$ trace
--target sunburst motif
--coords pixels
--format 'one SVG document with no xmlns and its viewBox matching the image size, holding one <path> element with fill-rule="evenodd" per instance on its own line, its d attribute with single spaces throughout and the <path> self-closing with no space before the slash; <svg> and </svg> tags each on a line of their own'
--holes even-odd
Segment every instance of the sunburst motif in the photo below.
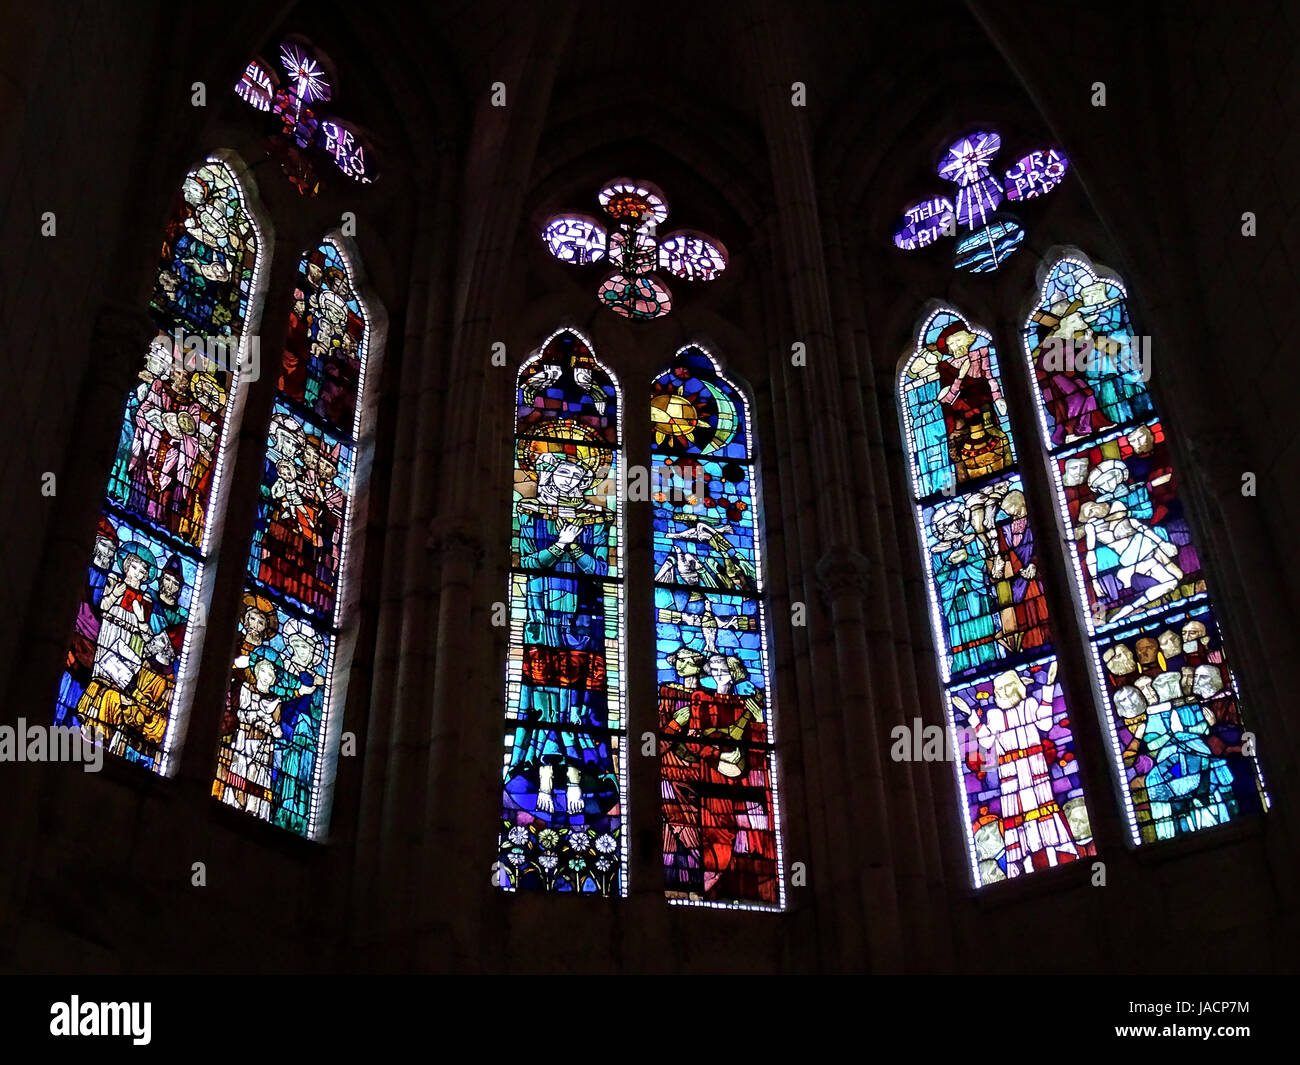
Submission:
<svg viewBox="0 0 1300 1065">
<path fill-rule="evenodd" d="M 655 435 L 656 447 L 668 443 L 684 449 L 690 445 L 701 420 L 702 412 L 690 399 L 678 392 L 665 392 L 651 398 L 651 418 Z"/>
<path fill-rule="evenodd" d="M 993 271 L 1022 244 L 1025 231 L 1017 219 L 997 212 L 1004 200 L 1023 201 L 1039 197 L 1057 188 L 1068 168 L 1068 161 L 1058 149 L 1049 147 L 1024 154 L 1000 179 L 991 172 L 992 163 L 1002 144 L 1000 136 L 994 131 L 973 131 L 951 142 L 936 169 L 939 176 L 958 185 L 956 197 L 932 196 L 909 204 L 893 233 L 893 244 L 904 252 L 927 247 L 958 234 L 958 225 L 971 231 L 960 240 L 954 256 L 955 267 L 979 274 Z"/>
<path fill-rule="evenodd" d="M 286 72 L 296 83 L 298 99 L 302 104 L 330 100 L 331 88 L 319 63 L 296 45 L 286 42 L 281 49 L 281 62 Z"/>
</svg>

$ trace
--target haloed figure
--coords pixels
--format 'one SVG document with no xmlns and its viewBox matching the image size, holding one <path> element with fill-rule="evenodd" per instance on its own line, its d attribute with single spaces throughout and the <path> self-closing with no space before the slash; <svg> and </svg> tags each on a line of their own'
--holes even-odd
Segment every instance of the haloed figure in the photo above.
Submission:
<svg viewBox="0 0 1300 1065">
<path fill-rule="evenodd" d="M 230 767 L 231 782 L 236 786 L 227 788 L 224 799 L 228 803 L 242 808 L 264 819 L 269 818 L 271 810 L 272 761 L 277 741 L 280 737 L 280 712 L 281 700 L 273 695 L 278 674 L 274 665 L 267 657 L 254 657 L 238 692 L 236 713 L 238 726 L 232 745 L 233 756 Z"/>
<path fill-rule="evenodd" d="M 515 734 L 506 786 L 524 806 L 535 776 L 533 812 L 547 820 L 562 812 L 570 822 L 585 817 L 588 795 L 598 789 L 600 778 L 613 778 L 613 765 L 608 743 L 598 731 L 606 726 L 603 592 L 594 578 L 606 576 L 612 513 L 586 496 L 609 469 L 610 454 L 592 430 L 568 420 L 555 424 L 553 439 L 520 441 L 521 465 L 537 478 L 536 497 L 518 503 L 520 567 L 533 572 L 527 577 L 523 677 L 519 710 L 521 723 Z M 557 785 L 564 787 L 562 807 L 554 795 Z"/>
</svg>

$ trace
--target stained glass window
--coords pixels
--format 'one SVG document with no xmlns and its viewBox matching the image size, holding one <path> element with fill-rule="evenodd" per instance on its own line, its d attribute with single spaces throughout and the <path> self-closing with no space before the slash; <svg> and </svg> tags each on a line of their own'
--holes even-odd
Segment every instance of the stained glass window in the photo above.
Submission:
<svg viewBox="0 0 1300 1065">
<path fill-rule="evenodd" d="M 671 292 L 654 270 L 661 269 L 687 281 L 711 281 L 727 268 L 726 252 L 714 238 L 683 229 L 659 238 L 656 231 L 668 218 L 668 206 L 661 193 L 647 183 L 614 178 L 596 196 L 611 229 L 586 215 L 567 213 L 550 219 L 541 236 L 549 252 L 558 260 L 578 267 L 603 261 L 615 268 L 597 288 L 597 301 L 618 315 L 635 320 L 649 320 L 667 315 L 672 305 Z"/>
<path fill-rule="evenodd" d="M 938 175 L 956 186 L 955 197 L 931 196 L 907 206 L 892 235 L 895 246 L 906 251 L 928 247 L 949 236 L 959 236 L 954 252 L 954 267 L 974 274 L 994 271 L 1024 243 L 1025 231 L 1019 220 L 999 210 L 1004 201 L 1026 202 L 1052 191 L 1062 180 L 1069 166 L 1064 154 L 1054 148 L 1038 149 L 1023 156 L 999 177 L 993 173 L 993 163 L 1003 144 L 1000 135 L 993 131 L 976 131 L 958 138 L 947 147 L 936 168 Z"/>
<path fill-rule="evenodd" d="M 306 150 L 314 149 L 328 157 L 337 169 L 352 180 L 366 184 L 376 179 L 375 162 L 358 130 L 345 120 L 319 113 L 319 105 L 331 101 L 335 89 L 321 57 L 303 40 L 289 38 L 281 43 L 276 66 L 255 58 L 250 61 L 235 88 L 236 95 L 253 108 L 275 118 L 275 131 L 267 138 L 267 148 L 302 195 L 314 196 L 319 191 L 319 179 Z"/>
<path fill-rule="evenodd" d="M 582 336 L 568 329 L 553 334 L 519 370 L 516 393 L 512 557 L 508 591 L 510 638 L 507 668 L 499 883 L 504 889 L 609 895 L 624 895 L 626 732 L 624 672 L 621 395 L 617 383 Z"/>
<path fill-rule="evenodd" d="M 1040 565 L 1041 533 L 1021 479 L 996 352 L 989 336 L 948 307 L 930 313 L 919 330 L 916 347 L 904 358 L 899 379 L 900 407 L 920 544 L 925 557 L 931 618 L 945 700 L 950 740 L 974 884 L 984 886 L 1096 853 L 1076 757 L 1073 727 L 1058 673 L 1056 646 Z"/>
<path fill-rule="evenodd" d="M 323 836 L 328 813 L 327 794 L 336 757 L 343 691 L 335 666 L 345 607 L 356 466 L 364 425 L 366 387 L 372 340 L 372 315 L 357 292 L 356 269 L 340 242 L 329 237 L 300 261 L 267 442 L 239 621 L 239 643 L 231 668 L 213 791 L 215 798 L 310 839 Z"/>
<path fill-rule="evenodd" d="M 688 345 L 652 383 L 650 405 L 652 461 L 650 488 L 652 499 L 658 728 L 665 890 L 671 901 L 708 905 L 776 908 L 784 905 L 776 783 L 776 767 L 761 546 L 758 479 L 748 400 L 721 372 L 709 352 Z"/>
<path fill-rule="evenodd" d="M 181 741 L 207 600 L 212 543 L 222 513 L 226 447 L 241 409 L 248 338 L 260 312 L 263 237 L 238 176 L 228 164 L 214 156 L 188 172 L 165 232 L 149 311 L 157 330 L 135 385 L 126 395 L 117 450 L 109 476 L 84 590 L 59 687 L 55 724 L 79 726 L 87 739 L 99 735 L 110 752 L 166 776 Z"/>
<path fill-rule="evenodd" d="M 1049 451 L 1057 496 L 1072 555 L 1073 580 L 1090 638 L 1090 649 L 1133 842 L 1142 843 L 1177 837 L 1267 808 L 1268 800 L 1255 757 L 1243 749 L 1244 730 L 1235 680 L 1191 530 L 1165 431 L 1147 388 L 1151 370 L 1149 338 L 1135 337 L 1124 287 L 1080 258 L 1062 256 L 1047 273 L 1037 306 L 1025 324 L 1023 343 L 1037 383 L 1039 414 Z"/>
</svg>

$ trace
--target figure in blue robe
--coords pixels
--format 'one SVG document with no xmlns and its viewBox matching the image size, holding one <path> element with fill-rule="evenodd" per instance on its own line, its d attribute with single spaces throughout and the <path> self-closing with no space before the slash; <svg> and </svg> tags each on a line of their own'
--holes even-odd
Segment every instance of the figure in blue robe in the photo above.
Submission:
<svg viewBox="0 0 1300 1065">
<path fill-rule="evenodd" d="M 557 494 L 550 483 L 557 470 L 566 482 L 555 487 L 571 492 L 590 483 L 591 473 L 575 462 L 559 461 L 539 470 L 539 499 L 521 501 L 518 508 L 520 567 L 530 571 L 525 590 L 524 669 L 519 708 L 520 725 L 515 730 L 506 788 L 520 807 L 544 820 L 578 821 L 603 815 L 616 799 L 617 785 L 609 743 L 599 732 L 607 727 L 604 631 L 604 591 L 597 579 L 608 574 L 610 511 L 579 496 Z M 551 795 L 562 767 L 566 788 L 563 806 Z"/>
</svg>

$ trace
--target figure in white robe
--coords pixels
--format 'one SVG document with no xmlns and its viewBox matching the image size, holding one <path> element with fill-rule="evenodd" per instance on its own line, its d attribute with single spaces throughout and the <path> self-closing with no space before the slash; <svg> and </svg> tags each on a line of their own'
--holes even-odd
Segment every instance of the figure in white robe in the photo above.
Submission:
<svg viewBox="0 0 1300 1065">
<path fill-rule="evenodd" d="M 233 754 L 229 773 L 232 778 L 225 791 L 222 801 L 242 808 L 263 819 L 269 819 L 271 814 L 272 764 L 280 731 L 280 699 L 270 694 L 276 683 L 276 668 L 268 659 L 260 659 L 249 667 L 247 678 L 240 688 L 237 712 L 238 727 L 231 747 Z"/>
<path fill-rule="evenodd" d="M 993 679 L 994 705 L 987 710 L 983 720 L 958 697 L 953 699 L 967 714 L 968 725 L 991 756 L 996 755 L 1000 794 L 1000 819 L 1009 878 L 1034 870 L 1034 855 L 1046 855 L 1038 861 L 1052 867 L 1060 863 L 1061 857 L 1078 858 L 1078 849 L 1056 797 L 1043 742 L 1054 726 L 1053 706 L 1059 689 L 1055 681 L 1056 661 L 1051 662 L 1046 681 L 1033 696 L 1028 694 L 1026 680 L 1010 669 Z"/>
</svg>

